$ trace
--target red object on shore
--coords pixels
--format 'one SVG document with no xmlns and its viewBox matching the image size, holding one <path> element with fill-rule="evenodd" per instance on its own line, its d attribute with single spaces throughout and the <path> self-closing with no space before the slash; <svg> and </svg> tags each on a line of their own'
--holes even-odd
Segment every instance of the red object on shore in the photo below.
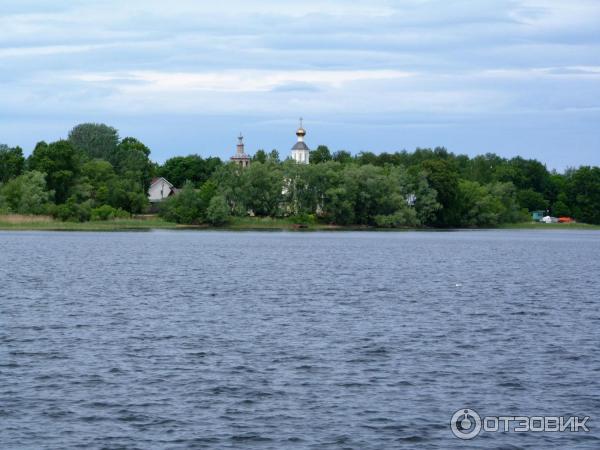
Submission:
<svg viewBox="0 0 600 450">
<path fill-rule="evenodd" d="M 559 217 L 558 220 L 559 223 L 572 223 L 576 221 L 573 218 L 569 217 Z"/>
</svg>

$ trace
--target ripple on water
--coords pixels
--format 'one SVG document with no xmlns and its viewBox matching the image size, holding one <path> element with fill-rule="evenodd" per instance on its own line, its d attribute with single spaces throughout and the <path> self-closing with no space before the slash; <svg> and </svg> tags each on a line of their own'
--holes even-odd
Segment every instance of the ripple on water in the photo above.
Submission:
<svg viewBox="0 0 600 450">
<path fill-rule="evenodd" d="M 591 415 L 600 410 L 600 374 L 598 295 L 600 291 L 600 240 L 595 232 L 539 233 L 506 231 L 430 233 L 238 233 L 185 231 L 141 233 L 0 233 L 0 252 L 12 264 L 0 267 L 0 448 L 20 449 L 41 448 L 245 448 L 377 449 L 384 448 L 462 448 L 462 443 L 451 436 L 448 423 L 455 410 L 469 406 L 484 414 Z M 555 435 L 484 434 L 470 444 L 472 448 L 600 448 L 600 434 L 592 427 L 592 432 Z M 540 252 L 561 257 L 538 258 Z"/>
</svg>

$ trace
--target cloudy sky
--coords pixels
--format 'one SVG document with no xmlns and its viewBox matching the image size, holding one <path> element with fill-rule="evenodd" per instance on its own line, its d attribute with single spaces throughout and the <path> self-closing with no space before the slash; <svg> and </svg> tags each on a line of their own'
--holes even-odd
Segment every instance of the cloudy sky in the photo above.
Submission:
<svg viewBox="0 0 600 450">
<path fill-rule="evenodd" d="M 149 145 L 157 162 L 174 155 L 194 153 L 227 157 L 234 151 L 237 133 L 245 133 L 248 151 L 277 148 L 285 157 L 294 143 L 298 117 L 304 116 L 308 145 L 326 144 L 333 150 L 382 152 L 441 145 L 457 153 L 477 154 L 489 152 L 538 158 L 557 170 L 580 164 L 600 164 L 600 0 L 219 0 L 126 0 L 1 0 L 0 5 L 0 142 L 23 147 L 29 153 L 36 141 L 63 138 L 72 126 L 81 122 L 104 122 L 119 128 L 121 136 L 134 135 Z"/>
</svg>

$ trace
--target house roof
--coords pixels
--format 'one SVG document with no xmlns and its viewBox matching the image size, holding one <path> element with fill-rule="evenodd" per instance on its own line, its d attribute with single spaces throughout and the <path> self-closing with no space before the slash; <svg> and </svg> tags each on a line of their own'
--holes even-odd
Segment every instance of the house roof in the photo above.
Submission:
<svg viewBox="0 0 600 450">
<path fill-rule="evenodd" d="M 168 187 L 174 188 L 173 184 L 171 183 L 163 177 L 156 177 L 151 180 L 151 186 L 161 181 L 168 185 L 170 186 Z"/>
</svg>

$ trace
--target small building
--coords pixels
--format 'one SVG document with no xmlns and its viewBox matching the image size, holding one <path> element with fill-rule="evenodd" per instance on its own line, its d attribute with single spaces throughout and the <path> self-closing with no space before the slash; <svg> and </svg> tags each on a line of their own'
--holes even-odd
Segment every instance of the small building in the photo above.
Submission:
<svg viewBox="0 0 600 450">
<path fill-rule="evenodd" d="M 297 137 L 297 142 L 292 148 L 291 158 L 297 162 L 301 164 L 309 164 L 310 150 L 304 141 L 304 138 L 306 134 L 306 131 L 303 127 L 302 123 L 303 119 L 300 117 L 300 125 L 296 133 Z"/>
<path fill-rule="evenodd" d="M 178 191 L 169 181 L 162 177 L 152 179 L 148 192 L 148 199 L 151 204 L 159 203 L 169 197 L 175 195 Z"/>
<path fill-rule="evenodd" d="M 540 222 L 546 214 L 546 212 L 542 210 L 538 210 L 540 211 L 534 211 L 530 214 L 532 214 L 532 220 L 536 222 Z"/>
<path fill-rule="evenodd" d="M 249 166 L 251 160 L 249 156 L 245 152 L 245 148 L 243 140 L 243 136 L 240 132 L 240 136 L 238 138 L 238 142 L 236 152 L 236 154 L 230 158 L 231 161 L 239 165 L 240 167 L 245 168 Z"/>
</svg>

